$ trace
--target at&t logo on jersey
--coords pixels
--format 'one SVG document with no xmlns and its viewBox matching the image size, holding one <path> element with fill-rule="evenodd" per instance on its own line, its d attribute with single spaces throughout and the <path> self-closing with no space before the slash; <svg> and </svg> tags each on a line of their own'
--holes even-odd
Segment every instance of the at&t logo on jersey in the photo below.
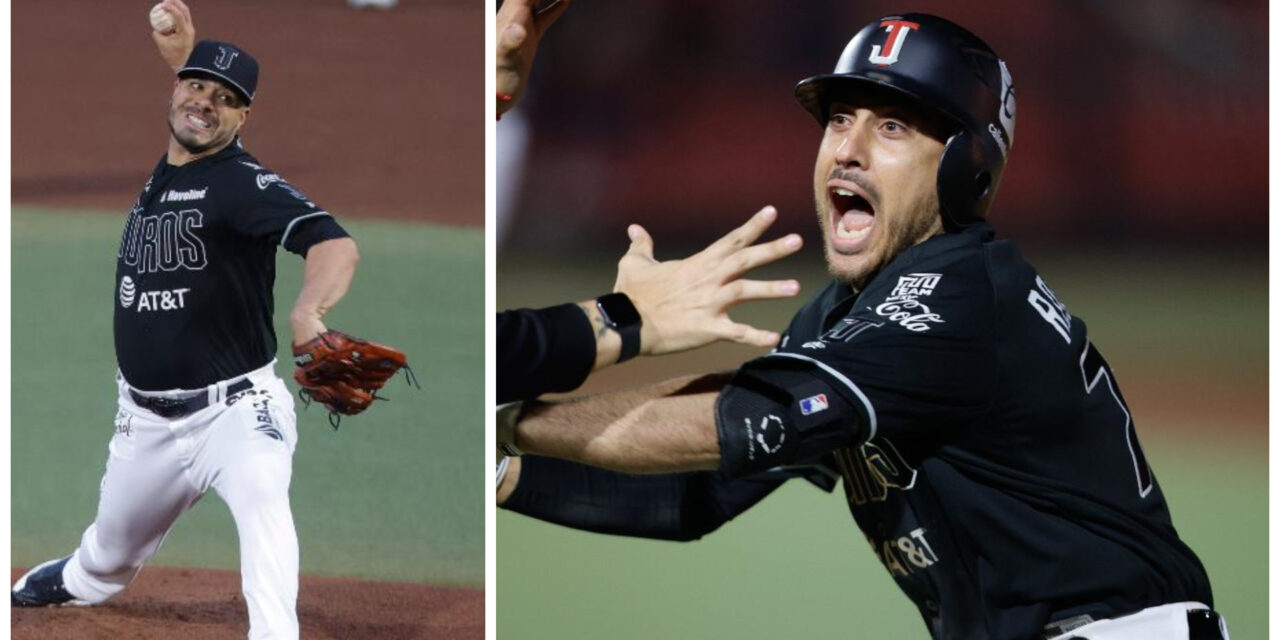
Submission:
<svg viewBox="0 0 1280 640">
<path fill-rule="evenodd" d="M 129 310 L 136 300 L 137 304 L 136 311 L 140 313 L 152 311 L 168 311 L 185 308 L 186 293 L 190 292 L 190 288 L 138 292 L 137 287 L 132 279 L 128 276 L 123 276 L 119 288 L 119 300 L 122 307 Z"/>
<path fill-rule="evenodd" d="M 886 568 L 894 575 L 905 577 L 913 573 L 915 569 L 927 569 L 940 560 L 925 537 L 926 530 L 921 527 L 913 530 L 907 535 L 892 539 L 888 539 L 878 542 L 868 536 L 868 540 Z"/>
<path fill-rule="evenodd" d="M 899 281 L 884 302 L 875 308 L 876 313 L 913 332 L 924 332 L 929 330 L 933 324 L 945 322 L 940 315 L 932 312 L 929 307 L 918 300 L 918 298 L 931 296 L 943 275 L 934 273 L 914 273 L 898 277 Z"/>
<path fill-rule="evenodd" d="M 121 281 L 119 289 L 119 298 L 121 306 L 127 309 L 135 302 L 136 289 L 132 279 L 128 276 L 124 276 Z"/>
</svg>

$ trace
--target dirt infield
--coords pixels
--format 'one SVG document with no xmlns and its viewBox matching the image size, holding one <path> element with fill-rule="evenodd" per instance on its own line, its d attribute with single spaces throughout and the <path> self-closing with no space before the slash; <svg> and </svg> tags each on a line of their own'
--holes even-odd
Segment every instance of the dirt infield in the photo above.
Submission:
<svg viewBox="0 0 1280 640">
<path fill-rule="evenodd" d="M 258 94 L 242 136 L 248 151 L 339 217 L 375 216 L 474 226 L 483 224 L 484 179 L 483 56 L 484 3 L 465 0 L 402 3 L 392 11 L 355 11 L 342 0 L 222 0 L 217 3 L 190 1 L 199 38 L 222 39 L 241 45 L 262 62 Z M 12 5 L 12 198 L 15 203 L 127 212 L 168 141 L 164 118 L 172 76 L 155 51 L 146 17 L 151 2 L 101 2 L 97 0 L 15 0 Z"/>
<path fill-rule="evenodd" d="M 13 609 L 11 620 L 12 640 L 227 640 L 246 637 L 248 627 L 247 614 L 239 586 L 239 572 L 146 567 L 130 590 L 105 605 L 86 608 Z M 479 589 L 447 589 L 417 584 L 401 584 L 303 576 L 300 587 L 299 614 L 303 639 L 312 640 L 443 640 L 480 639 L 484 637 L 484 594 Z M 11 583 L 26 570 L 11 569 Z"/>
</svg>

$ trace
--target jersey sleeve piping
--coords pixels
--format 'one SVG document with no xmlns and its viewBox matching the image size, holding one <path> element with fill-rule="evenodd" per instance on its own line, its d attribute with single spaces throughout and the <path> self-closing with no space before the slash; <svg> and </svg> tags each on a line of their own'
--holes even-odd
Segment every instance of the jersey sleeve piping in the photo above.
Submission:
<svg viewBox="0 0 1280 640">
<path fill-rule="evenodd" d="M 280 246 L 284 246 L 296 224 L 303 220 L 319 216 L 331 216 L 331 214 L 326 211 L 319 211 L 300 216 L 295 218 L 289 222 L 284 231 L 279 242 Z"/>
<path fill-rule="evenodd" d="M 800 360 L 814 364 L 845 386 L 862 402 L 867 411 L 869 431 L 866 441 L 870 441 L 876 437 L 877 429 L 877 419 L 875 410 L 869 399 L 858 387 L 854 382 L 840 372 L 817 360 L 800 354 L 785 352 L 775 352 L 764 357 L 786 357 Z"/>
</svg>

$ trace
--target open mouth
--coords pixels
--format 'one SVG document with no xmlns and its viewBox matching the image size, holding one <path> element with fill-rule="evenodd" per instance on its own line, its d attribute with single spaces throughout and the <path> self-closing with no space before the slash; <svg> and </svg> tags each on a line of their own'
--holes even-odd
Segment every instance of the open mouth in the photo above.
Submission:
<svg viewBox="0 0 1280 640">
<path fill-rule="evenodd" d="M 838 249 L 849 251 L 860 249 L 874 228 L 875 214 L 874 207 L 862 193 L 842 184 L 840 185 L 829 185 L 829 196 L 834 217 L 833 223 L 834 238 Z"/>
<path fill-rule="evenodd" d="M 204 131 L 211 131 L 214 127 L 214 123 L 202 114 L 195 112 L 189 111 L 184 114 L 185 121 L 191 126 L 196 129 Z"/>
</svg>

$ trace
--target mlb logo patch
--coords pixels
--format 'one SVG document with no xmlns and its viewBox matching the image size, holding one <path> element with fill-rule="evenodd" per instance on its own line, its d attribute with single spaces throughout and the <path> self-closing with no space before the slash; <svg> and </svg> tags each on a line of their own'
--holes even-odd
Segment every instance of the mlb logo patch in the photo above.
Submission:
<svg viewBox="0 0 1280 640">
<path fill-rule="evenodd" d="M 809 415 L 826 410 L 829 406 L 828 401 L 824 393 L 813 396 L 800 400 L 800 407 L 803 415 Z"/>
</svg>

